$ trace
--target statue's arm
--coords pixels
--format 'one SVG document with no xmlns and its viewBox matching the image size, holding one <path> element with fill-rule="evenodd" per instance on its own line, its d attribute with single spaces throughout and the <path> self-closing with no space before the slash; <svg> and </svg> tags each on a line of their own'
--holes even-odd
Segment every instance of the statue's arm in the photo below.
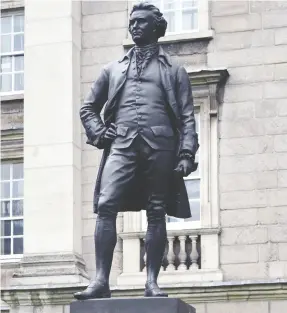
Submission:
<svg viewBox="0 0 287 313">
<path fill-rule="evenodd" d="M 101 140 L 106 129 L 106 128 L 101 118 L 100 113 L 102 109 L 108 98 L 109 80 L 109 76 L 107 68 L 103 68 L 98 78 L 94 81 L 90 90 L 86 97 L 80 110 L 80 117 L 88 139 L 87 143 L 97 147 L 97 148 L 102 149 L 104 148 L 103 140 Z"/>
<path fill-rule="evenodd" d="M 198 148 L 198 136 L 196 132 L 196 127 L 195 123 L 194 110 L 192 90 L 188 74 L 183 66 L 179 66 L 177 73 L 177 95 L 178 101 L 180 108 L 180 116 L 182 128 L 181 127 L 182 134 L 182 138 L 180 152 L 183 153 L 191 153 L 194 157 Z"/>
</svg>

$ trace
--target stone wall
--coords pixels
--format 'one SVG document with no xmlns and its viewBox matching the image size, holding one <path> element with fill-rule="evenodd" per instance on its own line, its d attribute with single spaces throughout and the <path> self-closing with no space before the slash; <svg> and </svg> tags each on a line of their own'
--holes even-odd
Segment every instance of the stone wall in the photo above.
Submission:
<svg viewBox="0 0 287 313">
<path fill-rule="evenodd" d="M 195 305 L 196 313 L 238 313 L 242 312 L 263 313 L 280 313 L 284 311 L 284 307 L 286 310 L 287 301 L 250 301 L 238 302 L 232 301 L 221 303 L 223 302 L 213 303 L 204 303 L 206 304 Z"/>
<path fill-rule="evenodd" d="M 256 279 L 273 279 L 287 277 L 287 212 L 286 208 L 287 198 L 287 111 L 286 107 L 287 93 L 287 1 L 211 1 L 211 25 L 215 32 L 214 39 L 209 46 L 208 67 L 226 67 L 230 75 L 225 92 L 224 103 L 221 108 L 220 117 L 220 217 L 222 229 L 220 256 L 220 261 L 225 280 Z M 271 312 L 281 311 L 271 305 Z"/>
</svg>

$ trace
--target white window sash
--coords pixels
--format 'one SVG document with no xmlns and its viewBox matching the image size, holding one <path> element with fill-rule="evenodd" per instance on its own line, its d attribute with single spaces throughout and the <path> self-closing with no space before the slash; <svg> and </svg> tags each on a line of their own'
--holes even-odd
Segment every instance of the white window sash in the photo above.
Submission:
<svg viewBox="0 0 287 313">
<path fill-rule="evenodd" d="M 23 94 L 24 90 L 25 89 L 19 90 L 15 90 L 15 74 L 19 74 L 23 73 L 24 75 L 24 70 L 20 71 L 15 71 L 14 68 L 14 63 L 15 61 L 14 56 L 24 56 L 24 50 L 18 51 L 13 51 L 14 47 L 15 34 L 16 35 L 22 34 L 24 35 L 25 34 L 25 30 L 20 32 L 14 32 L 14 17 L 17 16 L 24 16 L 24 11 L 14 11 L 16 12 L 11 12 L 3 13 L 0 18 L 5 17 L 12 17 L 11 22 L 11 31 L 12 32 L 3 34 L 4 35 L 10 35 L 11 37 L 11 47 L 10 45 L 11 51 L 9 52 L 1 53 L 1 57 L 12 57 L 12 68 L 10 72 L 5 72 L 0 74 L 2 75 L 8 74 L 12 75 L 12 82 L 11 89 L 13 90 L 2 92 L 0 90 L 0 93 L 2 96 L 18 94 Z"/>
<path fill-rule="evenodd" d="M 9 216 L 4 217 L 0 217 L 1 222 L 4 221 L 11 221 L 11 228 L 10 230 L 11 232 L 9 236 L 1 235 L 1 240 L 4 239 L 10 238 L 11 239 L 11 243 L 10 247 L 11 249 L 11 253 L 7 255 L 0 255 L 0 260 L 9 258 L 14 257 L 18 258 L 18 257 L 23 254 L 15 254 L 13 253 L 14 247 L 14 243 L 13 239 L 16 238 L 23 238 L 23 242 L 24 240 L 24 233 L 20 235 L 14 235 L 13 228 L 13 221 L 18 220 L 24 220 L 24 216 L 23 215 L 15 216 L 12 215 L 12 201 L 16 201 L 23 200 L 24 202 L 24 197 L 13 197 L 13 183 L 23 181 L 24 183 L 24 178 L 21 178 L 13 179 L 13 165 L 17 163 L 9 163 L 9 181 L 8 179 L 2 180 L 1 178 L 1 183 L 9 183 L 10 191 L 10 198 L 1 198 L 1 202 L 7 201 L 8 202 L 9 200 L 10 205 L 10 209 Z"/>
<path fill-rule="evenodd" d="M 183 3 L 182 5 L 183 0 L 177 0 L 177 5 L 179 6 L 175 8 L 177 9 L 171 10 L 164 10 L 164 2 L 167 0 L 161 0 L 160 5 L 160 9 L 163 14 L 167 12 L 175 12 L 174 21 L 175 27 L 174 31 L 170 32 L 166 32 L 166 35 L 174 35 L 184 33 L 198 32 L 200 30 L 199 23 L 199 13 L 201 8 L 203 9 L 207 6 L 205 5 L 199 4 L 202 2 L 206 2 L 208 8 L 208 2 L 209 1 L 205 0 L 198 1 L 198 6 L 191 7 L 187 8 L 183 8 Z M 192 29 L 187 30 L 183 30 L 183 12 L 186 11 L 191 11 L 189 10 L 193 10 L 197 12 L 198 18 L 198 27 L 196 27 Z"/>
</svg>

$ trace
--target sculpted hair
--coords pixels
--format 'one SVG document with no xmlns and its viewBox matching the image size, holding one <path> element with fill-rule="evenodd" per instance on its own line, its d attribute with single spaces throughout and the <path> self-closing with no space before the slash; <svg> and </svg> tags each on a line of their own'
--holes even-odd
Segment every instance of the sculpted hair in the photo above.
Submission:
<svg viewBox="0 0 287 313">
<path fill-rule="evenodd" d="M 141 2 L 139 3 L 134 5 L 130 14 L 131 16 L 134 11 L 144 10 L 151 11 L 153 14 L 155 22 L 157 38 L 163 37 L 165 34 L 167 27 L 167 22 L 158 8 L 152 4 L 151 4 L 148 2 Z"/>
</svg>

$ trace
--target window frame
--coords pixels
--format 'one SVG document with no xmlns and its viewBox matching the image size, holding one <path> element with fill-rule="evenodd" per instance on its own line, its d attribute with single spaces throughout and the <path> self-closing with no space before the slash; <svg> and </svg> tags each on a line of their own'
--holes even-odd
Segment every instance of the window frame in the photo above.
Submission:
<svg viewBox="0 0 287 313">
<path fill-rule="evenodd" d="M 11 91 L 3 92 L 0 90 L 0 95 L 3 96 L 20 95 L 24 94 L 24 82 L 23 83 L 23 89 L 21 90 L 14 90 L 15 86 L 15 74 L 18 73 L 23 73 L 23 80 L 24 80 L 25 70 L 25 65 L 23 65 L 23 70 L 19 71 L 15 71 L 14 69 L 15 59 L 16 56 L 23 56 L 23 60 L 24 58 L 25 52 L 24 54 L 25 46 L 25 14 L 24 9 L 19 9 L 15 10 L 6 10 L 1 14 L 1 18 L 11 16 L 12 18 L 12 31 L 10 34 L 12 39 L 11 43 L 11 47 L 13 46 L 15 33 L 16 34 L 23 34 L 24 38 L 24 41 L 23 50 L 6 52 L 4 53 L 0 52 L 1 58 L 4 57 L 12 57 L 11 68 L 11 72 L 9 72 L 12 76 L 12 89 Z M 14 32 L 14 16 L 23 16 L 24 20 L 23 28 L 23 32 Z M 0 34 L 2 37 L 2 31 Z M 2 77 L 2 72 L 1 75 Z"/>
<path fill-rule="evenodd" d="M 24 136 L 23 129 L 15 129 L 11 130 L 3 130 L 1 133 L 1 150 L 2 156 L 1 163 L 5 161 L 10 163 L 17 162 L 22 162 L 25 168 L 24 157 Z M 23 255 L 17 254 L 19 255 L 0 255 L 0 264 L 4 264 L 9 263 L 7 264 L 18 263 L 22 259 Z M 24 241 L 23 246 L 25 250 L 25 243 Z M 25 177 L 24 180 L 25 182 Z"/>
<path fill-rule="evenodd" d="M 12 216 L 12 207 L 11 202 L 15 200 L 20 200 L 24 201 L 24 194 L 23 195 L 22 197 L 13 197 L 13 182 L 18 181 L 22 181 L 24 184 L 24 164 L 23 159 L 19 158 L 17 159 L 7 159 L 1 160 L 1 165 L 5 164 L 9 164 L 9 180 L 2 180 L 2 177 L 1 179 L 1 183 L 5 182 L 9 182 L 10 192 L 10 197 L 8 198 L 1 198 L 1 202 L 4 201 L 8 201 L 9 199 L 10 205 L 10 215 L 7 217 L 0 217 L 1 222 L 6 220 L 11 221 L 11 233 L 10 236 L 0 236 L 2 240 L 2 238 L 10 238 L 11 240 L 10 246 L 11 248 L 11 253 L 6 255 L 2 254 L 0 254 L 0 260 L 11 260 L 18 259 L 22 257 L 24 252 L 24 229 L 22 235 L 14 235 L 13 232 L 13 224 L 12 222 L 15 220 L 22 220 L 24 225 L 24 211 L 22 215 L 16 216 Z M 23 238 L 23 252 L 20 254 L 14 254 L 13 251 L 13 239 L 16 238 Z M 18 179 L 13 179 L 12 172 L 12 168 L 14 164 L 19 164 L 19 163 L 23 165 L 23 177 Z M 24 189 L 23 192 L 24 193 Z"/>
</svg>

